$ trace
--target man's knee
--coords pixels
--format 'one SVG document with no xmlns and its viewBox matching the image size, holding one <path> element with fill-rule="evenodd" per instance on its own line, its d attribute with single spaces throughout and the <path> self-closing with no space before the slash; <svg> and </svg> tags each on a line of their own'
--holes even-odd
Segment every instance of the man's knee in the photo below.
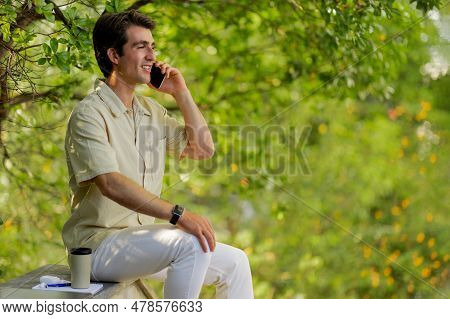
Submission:
<svg viewBox="0 0 450 319">
<path fill-rule="evenodd" d="M 177 229 L 178 235 L 181 239 L 180 244 L 186 249 L 190 249 L 194 251 L 195 252 L 204 252 L 199 240 L 195 235 L 191 234 L 179 229 Z M 205 244 L 207 244 L 206 240 L 205 239 Z M 206 254 L 209 255 L 211 254 Z"/>
<path fill-rule="evenodd" d="M 245 270 L 249 270 L 250 268 L 249 260 L 247 255 L 243 250 L 233 247 L 232 248 L 230 254 L 230 262 L 231 262 L 230 266 L 235 270 L 243 271 Z"/>
<path fill-rule="evenodd" d="M 238 250 L 237 254 L 240 261 L 241 265 L 246 267 L 250 267 L 250 265 L 249 260 L 247 255 L 243 250 L 239 249 Z"/>
</svg>

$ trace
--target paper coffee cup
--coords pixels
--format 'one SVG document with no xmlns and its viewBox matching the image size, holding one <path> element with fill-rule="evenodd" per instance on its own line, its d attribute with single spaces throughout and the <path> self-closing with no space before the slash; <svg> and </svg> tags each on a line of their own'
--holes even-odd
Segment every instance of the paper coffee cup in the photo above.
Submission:
<svg viewBox="0 0 450 319">
<path fill-rule="evenodd" d="M 81 248 L 74 248 L 70 250 L 69 261 L 71 272 L 71 287 L 77 289 L 82 289 L 89 288 L 90 284 L 91 262 L 91 258 L 92 250 L 89 248 L 79 247 Z"/>
</svg>

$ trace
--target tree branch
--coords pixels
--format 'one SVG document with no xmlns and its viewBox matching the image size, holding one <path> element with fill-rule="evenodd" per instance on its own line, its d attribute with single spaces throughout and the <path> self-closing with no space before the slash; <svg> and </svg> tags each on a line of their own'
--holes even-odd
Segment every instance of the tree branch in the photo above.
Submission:
<svg viewBox="0 0 450 319">
<path fill-rule="evenodd" d="M 53 10 L 55 12 L 55 16 L 63 22 L 63 23 L 69 30 L 70 31 L 72 25 L 68 22 L 63 13 L 57 5 L 51 0 L 46 0 L 46 3 L 52 3 L 54 7 Z"/>
<path fill-rule="evenodd" d="M 3 141 L 2 134 L 2 123 L 5 118 L 7 118 L 8 114 L 8 109 L 4 107 L 4 103 L 7 101 L 8 97 L 7 76 L 7 71 L 3 72 L 3 71 L 0 67 L 0 75 L 1 73 L 2 77 L 0 80 L 0 147 L 2 148 L 3 152 L 3 160 L 5 160 L 10 157 L 9 156 L 6 148 Z"/>
<path fill-rule="evenodd" d="M 62 87 L 58 86 L 54 88 L 42 93 L 25 93 L 23 94 L 10 99 L 8 104 L 10 105 L 10 106 L 28 102 L 47 97 L 60 97 L 60 95 L 57 91 Z M 85 97 L 84 96 L 76 94 L 75 93 L 72 97 L 76 100 L 81 100 Z"/>
</svg>

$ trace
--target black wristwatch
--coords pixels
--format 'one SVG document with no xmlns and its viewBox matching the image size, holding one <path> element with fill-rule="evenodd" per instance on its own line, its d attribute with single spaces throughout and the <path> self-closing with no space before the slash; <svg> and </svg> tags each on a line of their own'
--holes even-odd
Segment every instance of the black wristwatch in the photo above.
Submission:
<svg viewBox="0 0 450 319">
<path fill-rule="evenodd" d="M 175 205 L 171 213 L 172 213 L 172 217 L 169 222 L 175 226 L 179 219 L 182 215 L 184 211 L 184 208 L 182 206 L 176 205 Z"/>
</svg>

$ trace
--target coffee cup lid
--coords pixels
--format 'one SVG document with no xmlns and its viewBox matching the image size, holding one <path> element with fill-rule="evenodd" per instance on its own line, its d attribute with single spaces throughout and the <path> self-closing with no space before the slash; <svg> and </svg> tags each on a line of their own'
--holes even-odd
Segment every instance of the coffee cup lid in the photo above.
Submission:
<svg viewBox="0 0 450 319">
<path fill-rule="evenodd" d="M 70 251 L 71 254 L 74 255 L 88 255 L 92 253 L 92 249 L 90 248 L 80 247 L 78 248 L 72 248 Z"/>
</svg>

